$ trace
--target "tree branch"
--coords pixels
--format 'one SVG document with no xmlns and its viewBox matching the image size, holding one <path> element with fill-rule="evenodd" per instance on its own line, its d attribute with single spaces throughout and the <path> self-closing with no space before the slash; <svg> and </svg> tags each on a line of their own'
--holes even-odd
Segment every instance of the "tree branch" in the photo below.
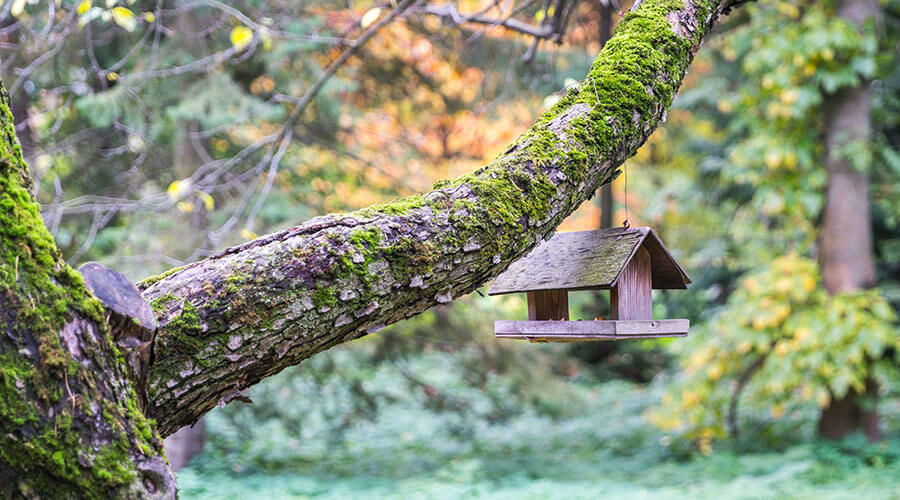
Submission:
<svg viewBox="0 0 900 500">
<path fill-rule="evenodd" d="M 729 403 L 727 422 L 729 434 L 732 440 L 736 440 L 739 432 L 737 421 L 738 416 L 738 406 L 741 393 L 751 378 L 763 365 L 769 354 L 767 353 L 760 356 L 742 372 L 736 384 Z"/>
<path fill-rule="evenodd" d="M 481 15 L 464 15 L 459 12 L 453 4 L 445 4 L 443 5 L 427 5 L 418 10 L 424 13 L 451 20 L 454 24 L 459 25 L 469 23 L 493 26 L 501 26 L 510 30 L 536 38 L 541 39 L 549 38 L 554 35 L 553 26 L 549 24 L 544 24 L 540 26 L 536 26 L 510 17 L 502 18 L 494 18 Z"/>
<path fill-rule="evenodd" d="M 557 225 L 603 184 L 617 177 L 619 164 L 634 153 L 664 119 L 693 55 L 725 5 L 723 0 L 686 0 L 682 9 L 674 11 L 667 0 L 646 0 L 626 15 L 581 84 L 570 87 L 564 97 L 504 153 L 474 173 L 437 185 L 434 191 L 345 215 L 328 215 L 252 241 L 139 284 L 157 314 L 161 325 L 149 379 L 149 416 L 155 419 L 163 436 L 193 422 L 213 406 L 266 377 L 337 344 L 354 339 L 475 290 L 554 232 Z"/>
</svg>

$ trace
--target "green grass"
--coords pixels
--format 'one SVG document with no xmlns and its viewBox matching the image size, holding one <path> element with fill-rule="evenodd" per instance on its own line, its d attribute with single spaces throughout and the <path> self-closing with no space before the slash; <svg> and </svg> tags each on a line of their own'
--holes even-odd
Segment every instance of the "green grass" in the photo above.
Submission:
<svg viewBox="0 0 900 500">
<path fill-rule="evenodd" d="M 451 362 L 425 354 L 406 365 L 472 410 L 467 412 L 428 410 L 427 397 L 404 386 L 395 369 L 383 365 L 367 375 L 364 383 L 388 393 L 376 412 L 344 422 L 337 433 L 333 422 L 354 413 L 353 394 L 341 391 L 341 378 L 311 381 L 315 366 L 278 377 L 253 392 L 255 404 L 213 412 L 206 420 L 210 439 L 206 452 L 178 475 L 182 499 L 376 498 L 489 498 L 493 499 L 668 498 L 900 499 L 900 440 L 892 418 L 887 419 L 890 438 L 872 445 L 856 436 L 838 444 L 812 440 L 814 424 L 804 413 L 780 423 L 745 422 L 747 433 L 767 437 L 742 442 L 743 453 L 737 453 L 730 443 L 718 445 L 708 457 L 692 452 L 689 443 L 679 443 L 646 422 L 641 414 L 660 400 L 664 381 L 643 388 L 623 382 L 571 383 L 559 409 L 549 414 L 524 406 L 505 419 L 487 418 L 488 401 L 458 382 Z M 332 361 L 340 368 L 353 360 L 337 355 Z M 897 411 L 897 401 L 884 401 L 886 412 Z"/>
</svg>

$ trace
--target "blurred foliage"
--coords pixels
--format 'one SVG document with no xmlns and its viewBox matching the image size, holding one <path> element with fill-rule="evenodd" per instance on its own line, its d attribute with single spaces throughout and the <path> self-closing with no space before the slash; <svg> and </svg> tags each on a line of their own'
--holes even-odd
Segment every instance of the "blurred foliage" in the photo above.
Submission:
<svg viewBox="0 0 900 500">
<path fill-rule="evenodd" d="M 819 286 L 816 262 L 793 255 L 776 258 L 767 268 L 743 278 L 737 291 L 730 296 L 727 304 L 715 318 L 701 328 L 701 333 L 690 342 L 677 345 L 686 353 L 682 358 L 683 372 L 663 400 L 664 406 L 651 414 L 651 420 L 667 431 L 679 432 L 697 440 L 701 451 L 710 452 L 711 439 L 727 437 L 727 411 L 732 397 L 749 382 L 742 396 L 753 408 L 768 408 L 772 419 L 788 418 L 812 401 L 824 409 L 833 398 L 842 399 L 850 389 L 864 394 L 867 379 L 872 378 L 884 386 L 900 375 L 894 355 L 884 356 L 885 351 L 900 352 L 900 337 L 897 333 L 895 312 L 881 295 L 871 290 L 830 296 Z M 728 380 L 741 380 L 737 389 Z"/>
<path fill-rule="evenodd" d="M 359 419 L 345 429 L 345 439 L 337 443 L 329 438 L 328 422 L 313 416 L 316 408 L 353 406 L 352 398 L 339 376 L 334 377 L 324 398 L 316 383 L 297 384 L 297 374 L 276 376 L 293 393 L 283 394 L 280 406 L 303 407 L 306 418 L 290 421 L 287 427 L 251 418 L 233 405 L 210 414 L 206 421 L 211 439 L 205 452 L 177 475 L 182 498 L 408 498 L 412 497 L 521 498 L 633 498 L 639 494 L 655 498 L 846 498 L 850 497 L 893 498 L 900 469 L 900 442 L 896 438 L 873 444 L 858 436 L 836 443 L 809 440 L 814 431 L 811 420 L 788 420 L 773 425 L 777 442 L 760 444 L 739 454 L 724 449 L 708 457 L 686 455 L 691 444 L 648 423 L 641 414 L 657 406 L 665 390 L 665 379 L 644 387 L 622 382 L 595 383 L 583 379 L 554 397 L 571 408 L 561 416 L 526 411 L 499 423 L 476 418 L 466 421 L 467 433 L 459 433 L 459 417 L 452 413 L 434 413 L 422 407 L 423 392 L 408 390 L 407 382 L 396 370 L 382 368 L 369 380 L 395 396 L 371 419 Z M 448 382 L 461 376 L 454 359 L 426 354 L 408 362 L 427 380 Z M 358 359 L 351 349 L 332 359 L 344 371 L 354 372 Z M 890 409 L 887 429 L 896 436 L 900 403 L 896 398 L 883 402 Z M 313 373 L 301 378 L 312 382 Z"/>
<path fill-rule="evenodd" d="M 645 166 L 663 164 L 667 167 L 638 180 L 636 192 L 652 200 L 643 210 L 666 235 L 674 233 L 673 247 L 680 250 L 690 269 L 701 269 L 691 292 L 668 302 L 668 314 L 686 314 L 703 322 L 687 342 L 672 344 L 683 369 L 660 408 L 649 415 L 660 427 L 689 437 L 702 452 L 710 452 L 713 441 L 727 436 L 730 405 L 739 411 L 738 398 L 759 418 L 751 434 L 757 439 L 768 431 L 757 424 L 793 418 L 798 412 L 816 419 L 815 406 L 824 407 L 853 389 L 861 393 L 869 376 L 886 386 L 897 377 L 898 323 L 898 264 L 900 171 L 895 160 L 899 136 L 895 113 L 900 84 L 896 69 L 899 19 L 896 2 L 887 2 L 882 22 L 863 33 L 835 17 L 832 3 L 776 2 L 749 5 L 729 22 L 727 35 L 712 41 L 694 65 L 703 73 L 682 92 L 669 124 L 631 163 Z M 853 87 L 874 78 L 874 100 L 895 112 L 873 112 L 874 141 L 842 151 L 871 175 L 878 289 L 829 297 L 820 283 L 815 257 L 826 176 L 823 164 L 822 115 L 828 100 L 840 88 Z"/>
</svg>

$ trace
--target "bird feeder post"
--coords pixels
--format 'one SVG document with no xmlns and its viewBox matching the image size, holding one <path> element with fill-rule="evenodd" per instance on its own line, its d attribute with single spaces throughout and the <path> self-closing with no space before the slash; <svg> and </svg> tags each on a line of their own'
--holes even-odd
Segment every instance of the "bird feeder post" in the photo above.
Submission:
<svg viewBox="0 0 900 500">
<path fill-rule="evenodd" d="M 543 291 L 527 292 L 528 316 L 530 321 L 543 320 L 569 320 L 568 299 L 568 293 L 564 290 L 549 290 Z"/>
<path fill-rule="evenodd" d="M 652 287 L 651 258 L 649 252 L 641 246 L 637 248 L 635 254 L 624 268 L 616 284 L 610 289 L 610 300 L 611 320 L 652 320 Z"/>
</svg>

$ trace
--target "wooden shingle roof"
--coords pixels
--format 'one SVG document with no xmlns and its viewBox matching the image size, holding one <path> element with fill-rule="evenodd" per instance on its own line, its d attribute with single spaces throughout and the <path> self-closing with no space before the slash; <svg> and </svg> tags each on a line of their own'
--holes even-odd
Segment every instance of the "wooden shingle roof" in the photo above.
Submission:
<svg viewBox="0 0 900 500">
<path fill-rule="evenodd" d="M 609 289 L 615 286 L 622 271 L 641 245 L 651 254 L 652 289 L 685 289 L 691 280 L 667 249 L 657 235 L 648 227 L 628 228 L 613 228 L 590 231 L 559 233 L 538 245 L 530 254 L 512 264 L 505 272 L 498 276 L 490 290 L 489 295 L 534 291 L 563 289 L 570 290 Z"/>
</svg>

